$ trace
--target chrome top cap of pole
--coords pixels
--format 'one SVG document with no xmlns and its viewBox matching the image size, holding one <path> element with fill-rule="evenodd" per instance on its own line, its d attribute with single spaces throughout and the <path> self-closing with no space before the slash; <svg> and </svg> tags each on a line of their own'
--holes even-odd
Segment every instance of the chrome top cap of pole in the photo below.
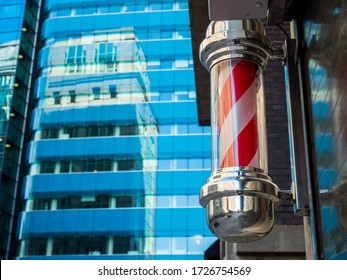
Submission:
<svg viewBox="0 0 347 280">
<path fill-rule="evenodd" d="M 260 20 L 252 19 L 244 19 L 241 20 L 212 21 L 208 27 L 206 33 L 206 37 L 202 42 L 200 46 L 200 60 L 206 69 L 210 71 L 211 67 L 222 60 L 231 59 L 244 59 L 252 61 L 264 68 L 272 57 L 272 45 L 271 40 L 267 37 L 263 25 Z"/>
</svg>

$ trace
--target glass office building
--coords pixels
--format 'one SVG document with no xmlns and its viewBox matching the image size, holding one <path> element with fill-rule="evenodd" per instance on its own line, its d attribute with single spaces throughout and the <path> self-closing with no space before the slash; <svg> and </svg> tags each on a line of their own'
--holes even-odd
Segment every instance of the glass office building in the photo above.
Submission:
<svg viewBox="0 0 347 280">
<path fill-rule="evenodd" d="M 0 253 L 1 259 L 6 259 L 9 255 L 9 248 L 13 234 L 13 228 L 16 216 L 15 212 L 15 202 L 17 198 L 17 192 L 20 181 L 20 164 L 22 156 L 23 144 L 25 135 L 24 132 L 26 124 L 27 106 L 28 105 L 34 54 L 34 47 L 36 38 L 38 22 L 39 1 L 11 0 L 11 1 L 0 1 L 0 115 Z"/>
<path fill-rule="evenodd" d="M 24 202 L 18 225 L 18 259 L 202 259 L 204 252 L 215 240 L 206 226 L 204 209 L 199 206 L 199 191 L 211 172 L 209 127 L 198 126 L 191 40 L 190 36 L 188 0 L 46 0 L 43 4 L 40 45 L 37 49 L 39 56 L 37 66 L 30 126 L 31 139 L 26 155 L 27 175 L 24 179 L 22 197 Z"/>
</svg>

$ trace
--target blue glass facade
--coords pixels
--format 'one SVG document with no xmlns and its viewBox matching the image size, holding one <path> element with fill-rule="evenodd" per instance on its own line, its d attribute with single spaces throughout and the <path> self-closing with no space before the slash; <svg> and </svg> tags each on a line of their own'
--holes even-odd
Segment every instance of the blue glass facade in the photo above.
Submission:
<svg viewBox="0 0 347 280">
<path fill-rule="evenodd" d="M 19 249 L 18 259 L 202 259 L 204 251 L 216 240 L 207 229 L 204 210 L 198 203 L 199 190 L 209 176 L 211 169 L 210 128 L 198 126 L 189 17 L 188 0 L 149 1 L 97 0 L 47 0 L 45 4 L 45 17 L 42 24 L 41 47 L 39 51 L 39 77 L 35 80 L 34 109 L 31 114 L 32 141 L 28 145 L 26 160 L 29 174 L 24 178 L 23 195 L 25 210 L 21 213 L 18 228 Z"/>
<path fill-rule="evenodd" d="M 29 96 L 34 53 L 34 46 L 36 38 L 38 14 L 40 1 L 31 1 L 26 5 L 26 0 L 14 0 L 9 2 L 3 1 L 0 2 L 0 23 L 1 27 L 0 32 L 0 253 L 1 259 L 6 259 L 9 255 L 9 249 L 15 221 L 15 202 L 17 198 L 17 191 L 19 183 L 19 167 L 21 161 L 25 128 L 26 124 L 26 116 Z"/>
</svg>

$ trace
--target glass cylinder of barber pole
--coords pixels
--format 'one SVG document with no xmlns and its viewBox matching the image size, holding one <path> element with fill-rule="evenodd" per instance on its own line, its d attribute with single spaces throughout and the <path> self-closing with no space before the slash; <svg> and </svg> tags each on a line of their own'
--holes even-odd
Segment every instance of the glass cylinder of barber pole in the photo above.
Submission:
<svg viewBox="0 0 347 280">
<path fill-rule="evenodd" d="M 226 59 L 215 64 L 211 69 L 211 117 L 212 139 L 212 170 L 237 166 L 258 168 L 266 171 L 268 170 L 266 124 L 264 95 L 263 84 L 263 69 L 252 61 L 244 59 Z"/>
</svg>

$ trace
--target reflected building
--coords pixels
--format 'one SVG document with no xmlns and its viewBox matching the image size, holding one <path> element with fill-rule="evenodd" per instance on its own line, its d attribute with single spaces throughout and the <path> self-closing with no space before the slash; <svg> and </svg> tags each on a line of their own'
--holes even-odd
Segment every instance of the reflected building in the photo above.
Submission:
<svg viewBox="0 0 347 280">
<path fill-rule="evenodd" d="M 143 233 L 138 236 L 123 234 L 121 228 L 113 235 L 99 237 L 101 231 L 96 228 L 93 232 L 98 232 L 95 237 L 78 229 L 79 234 L 71 241 L 71 236 L 62 234 L 62 228 L 68 225 L 59 220 L 61 232 L 58 236 L 43 238 L 25 238 L 21 245 L 21 255 L 98 254 L 131 253 L 154 254 L 154 241 L 155 174 L 157 162 L 157 125 L 147 101 L 150 84 L 146 72 L 145 58 L 132 29 L 110 31 L 106 40 L 103 32 L 97 32 L 93 36 L 81 34 L 81 38 L 56 42 L 41 51 L 40 65 L 42 69 L 40 77 L 37 81 L 37 107 L 33 113 L 33 140 L 30 144 L 28 159 L 29 174 L 25 179 L 26 199 L 26 211 L 45 210 L 89 209 L 138 208 L 143 207 L 148 209 L 137 222 Z M 23 213 L 24 231 L 33 227 L 30 221 L 32 214 Z M 121 119 L 108 111 L 120 112 L 120 108 L 127 111 L 127 118 Z M 129 171 L 138 173 L 139 182 L 131 182 Z M 119 178 L 112 178 L 113 173 L 117 173 Z M 63 219 L 65 211 L 60 213 Z M 130 142 L 134 148 L 129 147 Z"/>
<path fill-rule="evenodd" d="M 23 208 L 18 223 L 18 259 L 202 259 L 205 251 L 215 240 L 207 229 L 203 209 L 199 206 L 198 197 L 200 186 L 210 174 L 210 145 L 209 128 L 198 126 L 189 22 L 188 1 L 182 0 L 163 1 L 79 0 L 46 0 L 42 5 L 41 31 L 34 93 L 31 99 L 32 105 L 30 128 L 31 141 L 27 145 L 25 161 L 27 170 L 22 187 Z"/>
<path fill-rule="evenodd" d="M 346 14 L 347 6 L 344 1 L 320 1 L 315 5 L 307 5 L 304 10 L 306 14 L 301 24 L 305 40 L 304 41 L 307 51 L 304 62 L 308 70 L 308 81 L 307 86 L 312 108 L 312 123 L 315 140 L 315 149 L 316 161 L 314 167 L 316 169 L 317 183 L 319 190 L 320 213 L 322 233 L 322 251 L 325 259 L 347 259 L 347 196 L 346 175 L 347 169 L 346 160 L 347 156 L 346 101 L 346 62 L 347 56 L 345 44 L 347 31 L 346 22 Z M 328 56 L 326 50 L 330 50 L 332 55 Z M 327 38 L 334 38 L 333 41 Z"/>
</svg>

